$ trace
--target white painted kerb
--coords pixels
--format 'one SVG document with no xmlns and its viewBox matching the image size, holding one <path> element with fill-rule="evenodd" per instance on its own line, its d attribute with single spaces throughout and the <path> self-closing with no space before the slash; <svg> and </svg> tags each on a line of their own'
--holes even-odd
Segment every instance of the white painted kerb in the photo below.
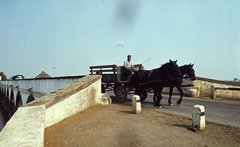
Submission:
<svg viewBox="0 0 240 147">
<path fill-rule="evenodd" d="M 133 95 L 132 100 L 132 110 L 134 114 L 137 114 L 141 112 L 141 104 L 140 97 L 137 95 Z"/>
<path fill-rule="evenodd" d="M 195 128 L 199 130 L 204 130 L 205 128 L 205 110 L 204 106 L 200 105 L 194 105 L 192 111 L 192 124 L 193 128 Z"/>
</svg>

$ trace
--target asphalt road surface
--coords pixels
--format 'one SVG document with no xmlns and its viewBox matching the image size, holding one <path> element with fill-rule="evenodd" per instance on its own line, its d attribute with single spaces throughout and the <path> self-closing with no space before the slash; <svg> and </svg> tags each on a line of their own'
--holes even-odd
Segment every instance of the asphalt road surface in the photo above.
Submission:
<svg viewBox="0 0 240 147">
<path fill-rule="evenodd" d="M 206 121 L 216 122 L 217 123 L 227 125 L 240 127 L 240 101 L 228 100 L 219 99 L 201 98 L 183 97 L 182 103 L 181 104 L 177 106 L 176 103 L 179 98 L 178 94 L 172 97 L 172 102 L 175 106 L 169 106 L 168 103 L 168 95 L 163 95 L 163 98 L 161 102 L 162 107 L 161 109 L 153 107 L 153 94 L 149 92 L 147 99 L 140 105 L 143 107 L 151 109 L 156 109 L 156 111 L 161 111 L 167 113 L 175 114 L 192 118 L 192 107 L 195 105 L 203 105 L 205 108 L 205 113 Z M 122 104 L 131 106 L 131 99 L 133 95 L 134 94 L 129 94 L 128 97 L 127 101 Z M 111 91 L 106 91 L 106 92 L 113 100 L 113 102 L 116 102 L 114 93 Z"/>
</svg>

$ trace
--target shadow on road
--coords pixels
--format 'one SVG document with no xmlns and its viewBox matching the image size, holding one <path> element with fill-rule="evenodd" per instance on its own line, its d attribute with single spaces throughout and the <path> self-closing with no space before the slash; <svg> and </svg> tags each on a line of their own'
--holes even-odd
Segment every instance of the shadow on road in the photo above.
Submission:
<svg viewBox="0 0 240 147">
<path fill-rule="evenodd" d="M 181 124 L 173 124 L 173 126 L 180 127 L 180 128 L 184 128 L 188 129 L 190 126 L 191 125 Z"/>
</svg>

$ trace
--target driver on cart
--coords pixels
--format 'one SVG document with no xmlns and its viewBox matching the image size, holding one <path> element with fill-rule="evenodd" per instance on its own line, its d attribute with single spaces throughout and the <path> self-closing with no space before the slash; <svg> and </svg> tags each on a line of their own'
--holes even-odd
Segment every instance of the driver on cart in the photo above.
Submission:
<svg viewBox="0 0 240 147">
<path fill-rule="evenodd" d="M 131 80 L 130 79 L 134 70 L 134 68 L 131 62 L 131 55 L 128 55 L 127 57 L 127 61 L 124 61 L 124 68 L 123 72 L 124 78 L 125 76 L 127 80 Z"/>
</svg>

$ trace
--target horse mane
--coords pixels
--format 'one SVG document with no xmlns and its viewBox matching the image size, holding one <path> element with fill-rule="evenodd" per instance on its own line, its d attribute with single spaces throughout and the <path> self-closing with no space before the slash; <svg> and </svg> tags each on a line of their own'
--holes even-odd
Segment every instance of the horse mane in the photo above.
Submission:
<svg viewBox="0 0 240 147">
<path fill-rule="evenodd" d="M 167 61 L 164 65 L 163 63 L 159 68 L 152 69 L 154 70 L 158 70 L 168 68 L 168 66 L 175 65 L 178 67 L 177 62 L 179 60 L 174 61 L 173 62 L 170 58 L 168 63 Z"/>
<path fill-rule="evenodd" d="M 169 62 L 164 63 L 166 64 L 162 64 L 159 68 L 151 69 L 154 70 L 158 70 L 168 68 L 166 67 L 170 66 L 171 63 Z"/>
<path fill-rule="evenodd" d="M 162 66 L 156 69 L 160 70 L 164 70 L 169 69 L 167 68 L 173 64 L 175 64 L 178 68 L 177 64 L 169 62 L 166 63 L 161 65 Z"/>
<path fill-rule="evenodd" d="M 170 71 L 168 70 L 172 68 L 173 67 L 169 67 L 175 65 L 177 69 L 178 68 L 179 68 L 175 61 L 174 62 L 172 61 L 169 62 L 165 62 L 167 63 L 161 65 L 159 68 L 154 68 L 156 69 L 151 70 L 152 78 L 155 77 L 157 79 L 165 79 L 170 75 L 168 75 Z"/>
</svg>

